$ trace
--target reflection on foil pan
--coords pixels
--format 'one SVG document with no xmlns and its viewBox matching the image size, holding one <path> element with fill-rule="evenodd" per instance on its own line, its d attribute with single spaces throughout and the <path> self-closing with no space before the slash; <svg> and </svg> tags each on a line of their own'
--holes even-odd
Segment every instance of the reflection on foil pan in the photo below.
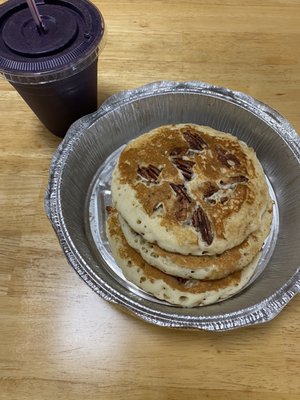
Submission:
<svg viewBox="0 0 300 400">
<path fill-rule="evenodd" d="M 123 306 L 137 316 L 149 322 L 160 326 L 218 331 L 227 330 L 268 321 L 275 317 L 300 289 L 299 247 L 300 235 L 300 139 L 290 124 L 273 109 L 245 94 L 199 82 L 167 82 L 153 83 L 133 90 L 122 92 L 112 96 L 94 113 L 84 117 L 73 124 L 53 157 L 48 187 L 45 198 L 45 208 L 68 261 L 85 282 L 104 299 Z M 127 281 L 111 256 L 105 232 L 105 206 L 110 204 L 110 179 L 115 160 L 125 143 L 137 136 L 161 125 L 184 122 L 210 126 L 216 129 L 234 134 L 254 149 L 265 171 L 274 203 L 274 219 L 272 229 L 264 248 L 256 273 L 248 286 L 235 296 L 223 302 L 204 307 L 188 308 L 177 307 L 156 299 Z"/>
</svg>

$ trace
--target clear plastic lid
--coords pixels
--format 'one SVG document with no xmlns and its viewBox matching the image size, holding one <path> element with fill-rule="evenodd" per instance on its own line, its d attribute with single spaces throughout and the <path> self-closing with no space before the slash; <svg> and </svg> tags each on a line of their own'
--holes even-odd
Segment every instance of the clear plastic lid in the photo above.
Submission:
<svg viewBox="0 0 300 400">
<path fill-rule="evenodd" d="M 26 2 L 21 0 L 11 0 L 0 6 L 0 72 L 10 81 L 24 83 L 34 83 L 42 81 L 61 78 L 76 73 L 94 60 L 98 55 L 98 46 L 104 35 L 104 23 L 101 13 L 91 2 L 84 0 L 53 0 L 36 2 L 45 28 L 45 32 L 40 31 L 35 24 Z"/>
</svg>

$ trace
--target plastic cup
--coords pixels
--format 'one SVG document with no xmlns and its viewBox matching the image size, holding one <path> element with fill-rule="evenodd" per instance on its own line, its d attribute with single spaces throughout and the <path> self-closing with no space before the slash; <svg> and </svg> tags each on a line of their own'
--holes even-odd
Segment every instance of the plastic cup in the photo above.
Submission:
<svg viewBox="0 0 300 400">
<path fill-rule="evenodd" d="M 96 110 L 97 106 L 97 66 L 99 49 L 103 43 L 104 29 L 104 23 L 101 13 L 91 2 L 84 0 L 62 0 L 36 1 L 45 29 L 43 33 L 36 25 L 25 0 L 10 0 L 0 6 L 0 72 L 18 92 L 45 126 L 53 133 L 58 136 L 63 137 L 71 124 L 79 118 Z"/>
</svg>

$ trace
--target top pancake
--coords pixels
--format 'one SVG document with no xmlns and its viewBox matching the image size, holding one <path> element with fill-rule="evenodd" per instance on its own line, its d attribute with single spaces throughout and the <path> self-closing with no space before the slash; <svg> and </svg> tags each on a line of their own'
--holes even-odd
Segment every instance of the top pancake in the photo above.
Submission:
<svg viewBox="0 0 300 400">
<path fill-rule="evenodd" d="M 120 156 L 114 171 L 111 185 L 113 204 L 132 229 L 143 236 L 149 242 L 156 243 L 162 248 L 168 251 L 194 255 L 209 254 L 219 254 L 243 242 L 249 234 L 259 229 L 262 215 L 269 201 L 268 189 L 262 168 L 253 150 L 230 134 L 217 131 L 211 128 L 192 124 L 181 124 L 160 127 L 138 137 L 127 144 Z"/>
</svg>

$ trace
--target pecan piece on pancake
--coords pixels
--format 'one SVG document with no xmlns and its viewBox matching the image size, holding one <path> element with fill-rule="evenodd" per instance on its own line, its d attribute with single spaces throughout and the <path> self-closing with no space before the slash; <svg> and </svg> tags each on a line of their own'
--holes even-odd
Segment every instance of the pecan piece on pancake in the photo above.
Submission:
<svg viewBox="0 0 300 400">
<path fill-rule="evenodd" d="M 211 197 L 214 193 L 218 192 L 219 188 L 215 185 L 210 182 L 209 181 L 206 185 L 205 190 L 204 188 L 203 195 L 204 199 Z"/>
<path fill-rule="evenodd" d="M 215 148 L 217 155 L 218 160 L 225 166 L 228 168 L 230 168 L 234 166 L 238 166 L 240 165 L 240 161 L 239 160 L 236 156 L 220 146 L 216 146 Z"/>
<path fill-rule="evenodd" d="M 243 175 L 237 175 L 239 176 L 234 176 L 223 178 L 220 182 L 221 185 L 231 184 L 246 183 L 250 180 L 245 176 Z"/>
<path fill-rule="evenodd" d="M 186 220 L 188 216 L 188 204 L 192 202 L 190 198 L 186 192 L 184 185 L 170 183 L 170 185 L 174 192 L 176 193 L 177 197 L 177 201 L 176 206 L 177 210 L 175 212 L 175 216 L 177 220 L 181 222 Z"/>
<path fill-rule="evenodd" d="M 158 168 L 151 164 L 149 164 L 148 167 L 138 167 L 137 173 L 143 178 L 148 181 L 154 183 L 156 183 L 158 180 L 159 175 L 161 171 Z"/>
<path fill-rule="evenodd" d="M 188 144 L 190 149 L 193 150 L 201 151 L 205 148 L 208 147 L 207 143 L 204 141 L 200 135 L 194 132 L 189 130 L 186 130 L 182 133 L 185 140 Z"/>
<path fill-rule="evenodd" d="M 194 211 L 192 217 L 192 223 L 195 229 L 200 232 L 203 240 L 204 241 L 209 245 L 212 243 L 213 239 L 213 234 L 211 224 L 209 219 L 205 212 L 204 212 L 200 206 L 198 206 Z"/>
<path fill-rule="evenodd" d="M 216 200 L 210 197 L 213 196 L 219 190 L 218 186 L 217 186 L 210 182 L 207 182 L 205 187 L 203 191 L 203 196 L 204 200 L 212 204 L 216 204 Z"/>
<path fill-rule="evenodd" d="M 181 184 L 177 184 L 171 183 L 170 184 L 171 187 L 178 197 L 179 202 L 180 201 L 184 201 L 185 200 L 189 203 L 191 203 L 191 199 L 190 198 L 186 192 L 185 186 Z"/>
<path fill-rule="evenodd" d="M 238 175 L 240 176 L 234 176 L 229 178 L 230 183 L 245 183 L 249 181 L 249 180 L 246 176 L 242 175 Z"/>
<path fill-rule="evenodd" d="M 188 203 L 185 201 L 181 202 L 180 201 L 181 207 L 181 208 L 176 211 L 175 214 L 176 219 L 181 222 L 186 220 L 188 216 Z"/>
<path fill-rule="evenodd" d="M 223 196 L 225 197 L 221 197 L 220 202 L 222 204 L 226 203 L 229 199 L 227 196 Z"/>
<path fill-rule="evenodd" d="M 173 157 L 181 156 L 185 154 L 187 149 L 184 147 L 177 147 L 173 148 L 170 152 L 170 156 Z"/>
<path fill-rule="evenodd" d="M 193 173 L 192 167 L 194 166 L 195 162 L 189 160 L 185 160 L 181 158 L 175 158 L 174 157 L 173 162 L 178 169 L 179 169 L 186 180 L 191 180 Z"/>
</svg>

